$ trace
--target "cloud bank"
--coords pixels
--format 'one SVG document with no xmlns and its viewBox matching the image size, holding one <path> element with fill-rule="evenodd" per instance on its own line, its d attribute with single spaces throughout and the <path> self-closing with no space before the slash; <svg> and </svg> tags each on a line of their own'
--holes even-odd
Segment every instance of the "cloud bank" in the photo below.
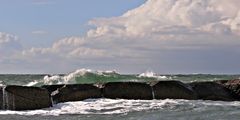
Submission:
<svg viewBox="0 0 240 120">
<path fill-rule="evenodd" d="M 62 68 L 70 68 L 93 65 L 103 67 L 103 66 L 113 68 L 119 67 L 120 70 L 125 71 L 127 70 L 134 71 L 152 68 L 160 72 L 190 72 L 194 70 L 198 72 L 206 71 L 207 72 L 218 72 L 222 69 L 229 70 L 224 72 L 232 72 L 240 66 L 234 66 L 240 58 L 234 56 L 239 56 L 240 52 L 239 48 L 240 44 L 240 0 L 147 0 L 144 4 L 139 7 L 125 13 L 121 16 L 109 18 L 99 18 L 89 21 L 89 24 L 96 27 L 87 31 L 86 36 L 74 36 L 62 39 L 57 41 L 47 48 L 34 48 L 22 51 L 16 58 L 37 63 L 51 65 L 53 61 L 58 61 Z M 221 65 L 225 63 L 230 65 Z"/>
</svg>

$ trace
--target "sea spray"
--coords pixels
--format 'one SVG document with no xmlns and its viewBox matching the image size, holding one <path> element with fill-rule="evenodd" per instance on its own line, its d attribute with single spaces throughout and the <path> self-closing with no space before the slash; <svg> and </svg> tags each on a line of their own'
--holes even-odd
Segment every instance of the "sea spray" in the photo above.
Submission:
<svg viewBox="0 0 240 120">
<path fill-rule="evenodd" d="M 46 75 L 43 80 L 43 84 L 47 85 L 58 84 L 69 84 L 86 83 L 92 83 L 101 82 L 101 78 L 103 81 L 103 79 L 113 77 L 111 78 L 116 77 L 117 73 L 114 71 L 95 71 L 88 69 L 79 69 L 73 72 L 63 76 L 57 75 L 49 76 L 51 75 Z"/>
<path fill-rule="evenodd" d="M 3 109 L 5 110 L 9 108 L 8 99 L 8 93 L 6 91 L 6 86 L 3 86 L 2 90 L 3 94 L 3 100 L 2 105 L 3 103 L 2 108 Z"/>
<path fill-rule="evenodd" d="M 240 75 L 219 75 L 201 74 L 197 74 L 181 75 L 183 74 L 175 75 L 164 75 L 156 74 L 155 72 L 151 71 L 147 71 L 143 73 L 139 74 L 121 74 L 115 71 L 116 70 L 110 71 L 104 71 L 85 69 L 79 69 L 75 71 L 68 74 L 64 74 L 58 75 L 60 74 L 52 75 L 12 75 L 17 77 L 8 76 L 12 78 L 11 79 L 11 80 L 5 78 L 5 76 L 0 76 L 0 78 L 8 84 L 15 85 L 36 86 L 48 85 L 63 84 L 93 84 L 97 83 L 118 82 L 141 82 L 158 81 L 175 80 L 184 82 L 201 81 L 222 80 L 235 79 L 239 78 Z M 25 79 L 30 79 L 28 78 L 32 78 L 32 80 L 28 80 L 28 82 L 27 83 Z M 16 80 L 17 81 L 22 84 L 16 84 Z M 13 83 L 12 79 L 15 80 Z"/>
<path fill-rule="evenodd" d="M 138 75 L 139 78 L 150 78 L 160 80 L 168 80 L 170 79 L 166 76 L 162 76 L 158 75 L 152 71 L 147 71 Z"/>
<path fill-rule="evenodd" d="M 6 86 L 2 86 L 2 109 L 5 109 L 5 90 Z"/>
<path fill-rule="evenodd" d="M 147 71 L 138 75 L 140 76 L 138 77 L 157 77 L 155 73 L 152 71 Z"/>
<path fill-rule="evenodd" d="M 35 81 L 30 82 L 27 84 L 23 86 L 34 86 L 39 83 L 36 79 Z"/>
<path fill-rule="evenodd" d="M 3 86 L 2 92 L 3 94 L 2 98 L 3 96 L 2 101 L 3 99 L 2 104 L 2 109 L 4 110 L 8 110 L 13 109 L 14 111 L 15 107 L 15 95 L 11 93 L 10 93 L 6 90 L 7 86 Z"/>
<path fill-rule="evenodd" d="M 155 98 L 155 93 L 153 87 L 151 85 L 152 97 L 154 100 Z"/>
<path fill-rule="evenodd" d="M 155 96 L 155 92 L 153 88 L 153 86 L 157 84 L 159 81 L 150 81 L 148 84 L 151 86 L 152 96 L 153 99 L 157 98 Z"/>
<path fill-rule="evenodd" d="M 50 98 L 52 107 L 55 103 L 51 95 Z"/>
<path fill-rule="evenodd" d="M 38 83 L 34 82 L 27 84 L 30 85 L 34 85 L 32 84 L 38 85 L 36 84 L 45 85 L 64 84 L 92 84 L 99 83 L 116 82 L 128 82 L 132 81 L 137 82 L 142 82 L 154 80 L 157 80 L 158 78 L 142 76 L 141 77 L 136 75 L 124 75 L 119 73 L 115 71 L 96 71 L 88 69 L 80 69 L 65 75 L 47 75 L 40 81 Z"/>
</svg>

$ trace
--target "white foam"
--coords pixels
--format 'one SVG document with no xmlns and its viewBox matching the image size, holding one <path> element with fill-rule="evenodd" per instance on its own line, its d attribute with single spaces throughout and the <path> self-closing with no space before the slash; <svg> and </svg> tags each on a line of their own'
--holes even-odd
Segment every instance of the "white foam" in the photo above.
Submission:
<svg viewBox="0 0 240 120">
<path fill-rule="evenodd" d="M 113 74 L 117 73 L 116 70 L 106 70 L 108 71 L 103 71 L 103 73 Z"/>
<path fill-rule="evenodd" d="M 35 81 L 37 80 L 30 82 L 27 84 L 23 86 L 33 86 L 39 83 L 39 81 Z"/>
<path fill-rule="evenodd" d="M 84 69 L 79 69 L 75 71 L 64 76 L 54 75 L 55 76 L 50 76 L 48 75 L 44 77 L 43 82 L 45 84 L 51 85 L 54 84 L 76 84 L 75 78 L 78 77 L 86 75 L 88 73 L 96 74 L 99 75 L 103 75 L 108 74 L 106 75 L 113 74 L 117 74 L 117 72 L 115 71 L 109 71 L 111 70 L 105 71 L 94 71 L 90 69 L 88 69 L 82 68 Z"/>
<path fill-rule="evenodd" d="M 153 109 L 159 109 L 165 105 L 171 105 L 178 104 L 178 101 L 169 99 L 163 100 L 129 100 L 119 99 L 115 100 L 111 99 L 88 99 L 88 100 L 76 102 L 70 102 L 62 103 L 58 104 L 51 108 L 38 110 L 24 111 L 8 111 L 10 110 L 4 111 L 0 111 L 0 115 L 12 114 L 21 115 L 47 115 L 47 116 L 51 115 L 55 116 L 65 114 L 119 114 L 136 111 L 141 111 Z"/>
<path fill-rule="evenodd" d="M 64 81 L 64 82 L 68 82 L 74 79 L 75 79 L 75 77 L 79 76 L 83 76 L 87 73 L 94 73 L 91 69 L 87 69 L 83 68 L 85 69 L 79 69 L 63 77 Z"/>
<path fill-rule="evenodd" d="M 79 76 L 83 76 L 87 73 L 92 73 L 92 70 L 88 69 L 79 69 L 75 71 L 64 76 L 54 75 L 55 76 L 50 76 L 48 75 L 44 77 L 43 82 L 45 84 L 51 85 L 54 84 L 74 84 L 76 83 L 75 78 Z"/>
<path fill-rule="evenodd" d="M 51 85 L 54 84 L 61 84 L 62 82 L 62 77 L 58 75 L 54 75 L 52 76 L 46 75 L 45 77 L 44 75 L 43 82 L 45 84 Z"/>
<path fill-rule="evenodd" d="M 175 100 L 171 99 L 159 100 L 135 100 L 113 99 L 87 99 L 87 100 L 75 102 L 69 102 L 57 104 L 50 108 L 38 110 L 22 111 L 0 111 L 0 115 L 25 115 L 30 116 L 35 115 L 52 116 L 56 116 L 66 114 L 119 114 L 123 114 L 131 112 L 141 111 L 156 110 L 162 109 L 163 110 L 182 110 L 180 111 L 187 109 L 187 108 L 197 110 L 204 110 L 208 108 L 219 107 L 225 108 L 228 107 L 239 107 L 240 103 L 240 102 L 231 102 L 213 101 L 191 100 L 193 101 L 187 100 Z"/>
<path fill-rule="evenodd" d="M 152 78 L 163 79 L 167 79 L 167 76 L 160 76 L 155 73 L 152 71 L 147 71 L 144 73 L 142 73 L 137 76 L 139 77 Z"/>
<path fill-rule="evenodd" d="M 6 83 L 5 85 L 4 81 L 0 81 L 0 86 L 6 86 Z"/>
<path fill-rule="evenodd" d="M 109 77 L 117 75 L 121 75 L 115 71 L 117 70 L 98 71 L 96 71 L 89 69 L 82 68 L 84 69 L 79 69 L 73 72 L 63 76 L 57 75 L 46 75 L 42 80 L 34 81 L 31 82 L 25 85 L 26 86 L 33 86 L 38 84 L 40 85 L 44 84 L 45 85 L 62 84 L 75 84 L 77 83 L 76 78 L 79 77 L 83 77 L 81 76 L 88 77 L 95 77 L 90 74 L 93 74 L 101 76 Z M 152 78 L 160 80 L 168 80 L 172 78 L 170 76 L 169 78 L 166 76 L 160 76 L 155 73 L 151 71 L 147 71 L 147 72 L 141 74 L 136 77 L 143 78 Z M 127 81 L 139 81 L 139 79 L 137 78 L 135 79 L 131 79 Z M 90 75 L 91 76 L 84 76 L 89 73 Z"/>
</svg>

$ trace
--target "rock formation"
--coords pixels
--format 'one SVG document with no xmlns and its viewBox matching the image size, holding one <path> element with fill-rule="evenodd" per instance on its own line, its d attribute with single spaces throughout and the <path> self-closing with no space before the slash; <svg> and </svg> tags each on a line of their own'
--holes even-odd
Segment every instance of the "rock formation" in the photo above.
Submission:
<svg viewBox="0 0 240 120">
<path fill-rule="evenodd" d="M 0 93 L 0 109 L 5 110 L 29 110 L 45 108 L 52 106 L 52 102 L 56 103 L 74 101 L 79 101 L 92 98 L 99 98 L 124 99 L 137 99 L 141 100 L 162 99 L 180 99 L 195 100 L 199 99 L 204 100 L 214 100 L 229 101 L 240 100 L 240 80 L 222 80 L 224 81 L 203 82 L 183 83 L 179 81 L 158 81 L 150 83 L 128 82 L 115 82 L 98 85 L 88 84 L 61 85 L 45 85 L 41 87 L 31 87 L 17 86 L 9 85 L 11 86 L 0 87 L 1 92 Z"/>
<path fill-rule="evenodd" d="M 3 98 L 1 102 L 2 104 L 2 109 L 11 110 L 29 110 L 45 108 L 53 106 L 52 105 L 51 98 L 47 90 L 43 88 L 33 87 L 14 86 L 7 86 L 0 88 L 2 89 L 2 93 L 0 95 Z"/>
<path fill-rule="evenodd" d="M 231 92 L 232 91 L 226 88 L 222 85 L 217 83 L 218 82 L 195 82 L 193 83 L 188 84 L 193 87 L 192 88 L 195 90 L 198 96 L 198 99 L 207 100 L 211 100 L 228 101 L 232 101 L 237 100 L 236 95 Z"/>
<path fill-rule="evenodd" d="M 101 89 L 91 84 L 76 84 L 74 85 L 60 85 L 49 87 L 47 89 L 51 91 L 54 90 L 53 88 L 57 89 L 56 90 L 52 92 L 51 96 L 52 96 L 54 103 L 66 102 L 73 101 L 79 101 L 92 98 L 102 98 Z M 58 87 L 60 88 L 57 88 Z"/>
<path fill-rule="evenodd" d="M 103 95 L 105 98 L 118 99 L 116 98 L 125 99 L 137 99 L 148 100 L 153 99 L 152 93 L 151 86 L 145 83 L 127 82 L 112 82 L 114 83 L 109 83 L 105 84 L 104 88 L 103 89 Z"/>
<path fill-rule="evenodd" d="M 192 100 L 197 99 L 197 95 L 194 90 L 190 86 L 179 81 L 159 81 L 158 83 L 152 86 L 153 87 L 153 91 L 154 93 L 155 99 L 168 99 L 166 98 L 173 99 L 185 99 Z"/>
<path fill-rule="evenodd" d="M 220 84 L 229 90 L 230 92 L 231 90 L 231 93 L 235 95 L 235 98 L 240 99 L 240 80 L 238 79 L 234 79 L 236 80 L 228 80 L 218 81 L 216 82 Z"/>
</svg>

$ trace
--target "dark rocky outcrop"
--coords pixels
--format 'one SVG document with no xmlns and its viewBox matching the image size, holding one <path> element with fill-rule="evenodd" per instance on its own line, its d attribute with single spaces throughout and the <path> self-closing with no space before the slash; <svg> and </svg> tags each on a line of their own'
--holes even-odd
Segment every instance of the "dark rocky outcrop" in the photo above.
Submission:
<svg viewBox="0 0 240 120">
<path fill-rule="evenodd" d="M 52 96 L 54 103 L 66 102 L 73 101 L 79 101 L 91 98 L 102 98 L 101 89 L 91 84 L 77 84 L 75 85 L 65 85 L 63 86 L 59 85 L 57 90 L 52 92 Z M 56 88 L 57 88 L 57 86 L 53 86 Z M 51 89 L 52 91 L 52 88 Z"/>
<path fill-rule="evenodd" d="M 222 85 L 216 82 L 196 82 L 188 84 L 193 87 L 191 88 L 193 88 L 196 92 L 198 96 L 198 99 L 207 100 L 212 100 L 229 101 L 233 101 L 237 99 L 236 96 L 236 94 L 233 94 L 230 90 L 226 88 Z"/>
<path fill-rule="evenodd" d="M 186 99 L 190 100 L 197 99 L 197 96 L 195 92 L 191 87 L 192 86 L 190 86 L 179 81 L 159 81 L 158 83 L 152 86 L 155 98 L 156 99 L 168 99 L 166 98 L 173 99 Z"/>
<path fill-rule="evenodd" d="M 105 98 L 118 99 L 116 98 L 125 99 L 141 99 L 148 100 L 153 98 L 152 96 L 152 92 L 151 87 L 147 84 L 143 83 L 129 82 L 114 82 L 112 83 L 106 83 L 103 89 L 103 95 Z"/>
<path fill-rule="evenodd" d="M 234 79 L 236 80 L 226 80 L 218 81 L 216 82 L 222 85 L 226 88 L 232 92 L 232 93 L 237 95 L 237 99 L 240 99 L 240 80 L 238 79 Z"/>
<path fill-rule="evenodd" d="M 95 85 L 91 84 L 85 84 L 63 85 L 47 85 L 40 87 L 31 87 L 17 86 L 9 85 L 11 86 L 0 87 L 0 105 L 0 109 L 7 110 L 31 110 L 44 108 L 51 107 L 52 103 L 51 98 L 56 103 L 74 101 L 79 101 L 91 98 L 100 98 L 102 97 L 114 99 L 138 99 L 142 100 L 161 99 L 181 99 L 194 100 L 198 99 L 207 100 L 232 101 L 236 100 L 240 100 L 240 80 L 221 80 L 223 81 L 203 82 L 195 82 L 186 84 L 179 81 L 154 81 L 150 83 L 126 82 L 115 82 Z"/>
<path fill-rule="evenodd" d="M 7 86 L 2 88 L 2 92 L 1 95 L 3 99 L 2 100 L 2 109 L 11 110 L 31 110 L 45 108 L 51 107 L 52 105 L 51 99 L 49 94 L 47 90 L 43 88 L 33 87 L 14 86 Z"/>
</svg>

